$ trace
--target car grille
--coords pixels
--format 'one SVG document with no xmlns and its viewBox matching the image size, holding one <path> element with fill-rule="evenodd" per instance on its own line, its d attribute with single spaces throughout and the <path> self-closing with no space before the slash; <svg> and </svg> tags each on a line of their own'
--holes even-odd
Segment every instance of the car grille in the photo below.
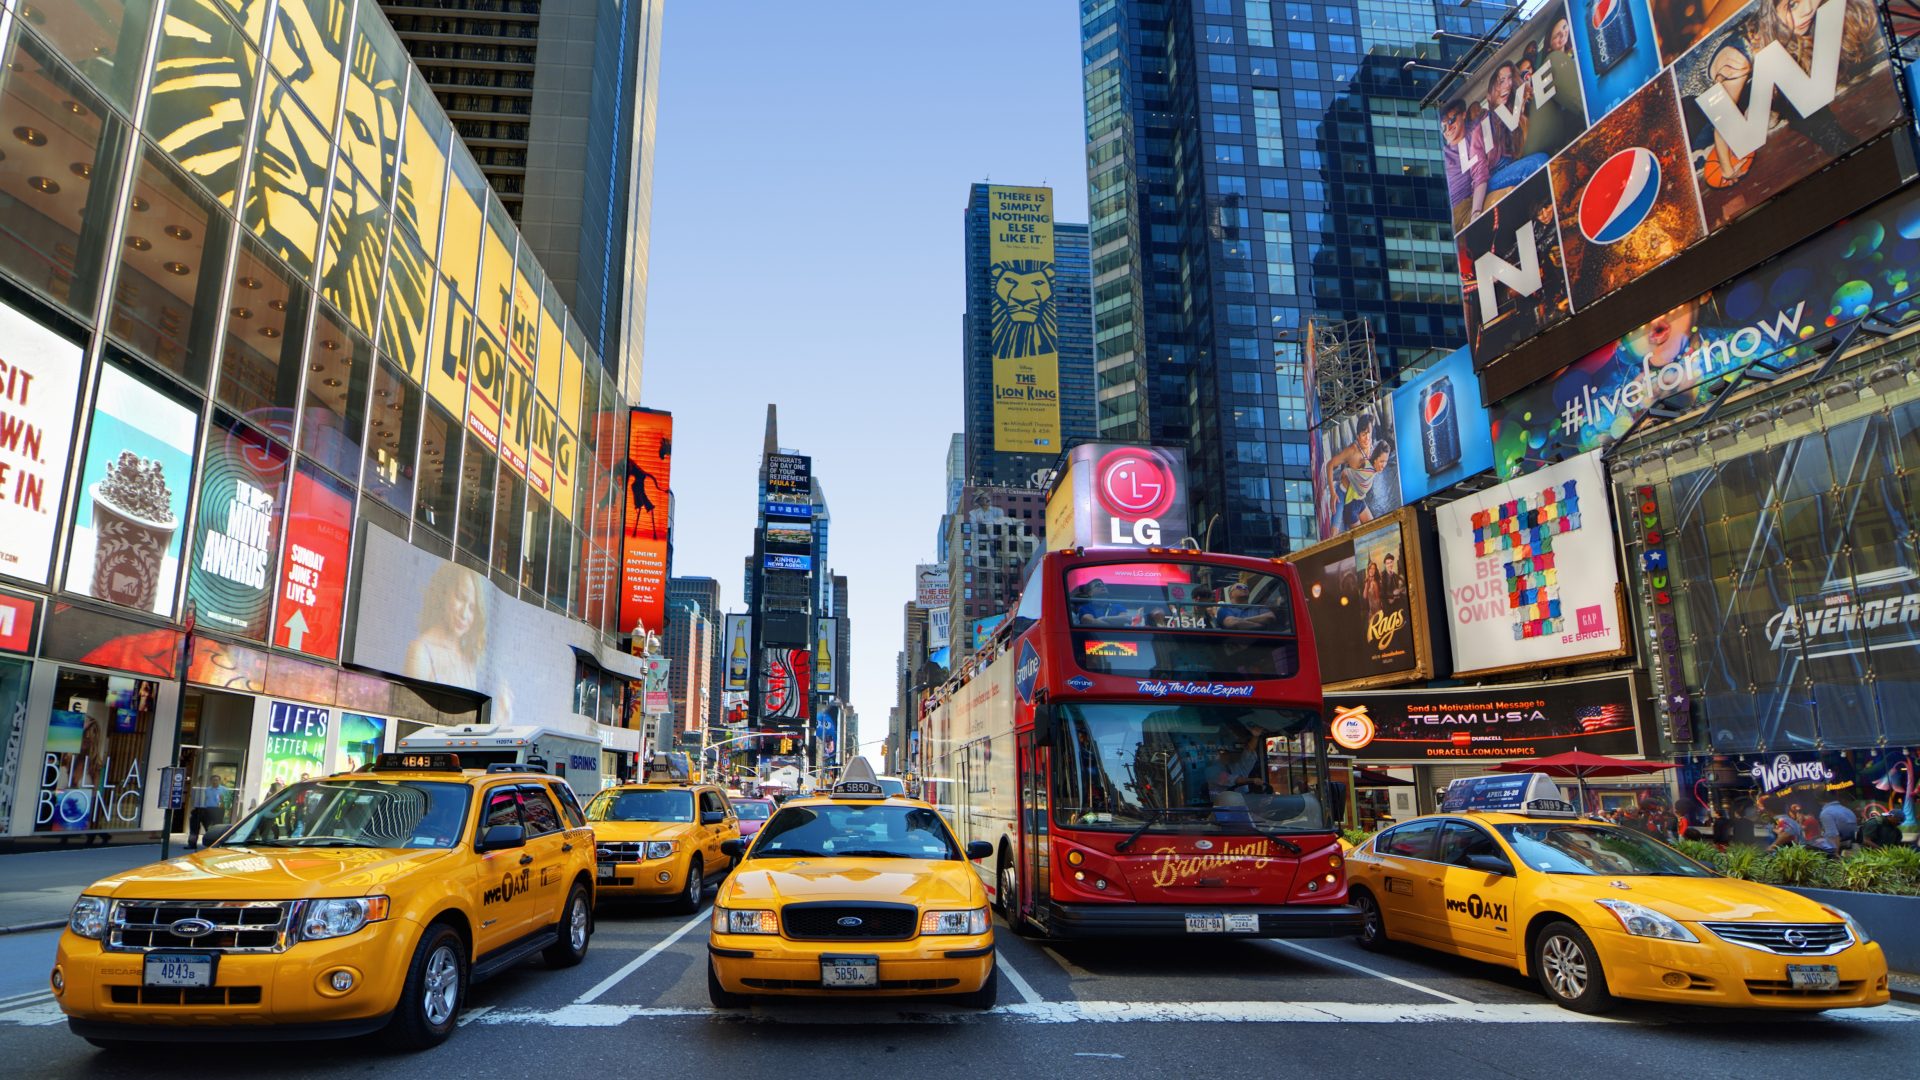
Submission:
<svg viewBox="0 0 1920 1080">
<path fill-rule="evenodd" d="M 1846 948 L 1854 941 L 1845 923 L 1794 924 L 1751 922 L 1705 923 L 1707 929 L 1721 939 L 1734 944 L 1781 955 L 1798 956 L 1830 955 Z"/>
<path fill-rule="evenodd" d="M 112 986 L 110 990 L 111 1000 L 114 1005 L 228 1006 L 257 1005 L 262 1001 L 262 988 L 257 986 L 212 987 L 200 988 L 177 988 L 126 986 Z"/>
<path fill-rule="evenodd" d="M 782 929 L 787 938 L 802 940 L 904 940 L 918 932 L 919 910 L 912 905 L 892 904 L 799 903 L 786 905 L 781 912 Z M 848 925 L 842 921 L 858 920 Z"/>
<path fill-rule="evenodd" d="M 211 952 L 280 952 L 290 944 L 299 901 L 171 901 L 115 900 L 112 905 L 107 946 L 111 950 L 143 952 L 155 949 L 188 949 Z M 173 931 L 180 921 L 193 919 L 212 925 L 212 930 L 192 937 Z"/>
<path fill-rule="evenodd" d="M 596 857 L 599 863 L 627 863 L 643 861 L 644 842 L 601 842 L 596 845 Z"/>
<path fill-rule="evenodd" d="M 1863 981 L 1842 981 L 1833 989 L 1810 989 L 1794 988 L 1788 980 L 1747 980 L 1746 985 L 1750 994 L 1755 997 L 1810 999 L 1857 995 L 1864 985 Z"/>
</svg>

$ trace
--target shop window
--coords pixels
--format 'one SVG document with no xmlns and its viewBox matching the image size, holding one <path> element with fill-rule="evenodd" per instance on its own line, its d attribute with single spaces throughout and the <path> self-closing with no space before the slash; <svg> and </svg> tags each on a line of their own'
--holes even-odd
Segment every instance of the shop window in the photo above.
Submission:
<svg viewBox="0 0 1920 1080">
<path fill-rule="evenodd" d="M 327 165 L 331 145 L 323 126 L 284 83 L 270 79 L 244 207 L 244 222 L 271 252 L 287 262 L 303 280 L 312 275 L 320 244 L 322 202 L 328 184 Z"/>
<path fill-rule="evenodd" d="M 519 580 L 521 573 L 523 519 L 526 503 L 526 486 L 524 481 L 508 467 L 500 467 L 496 474 L 496 502 L 493 520 L 492 565 L 495 571 L 513 582 Z"/>
<path fill-rule="evenodd" d="M 496 496 L 495 484 L 497 465 L 497 458 L 474 433 L 465 432 L 465 450 L 461 461 L 459 505 L 458 546 L 461 551 L 476 557 L 484 566 L 493 533 L 493 515 Z"/>
<path fill-rule="evenodd" d="M 77 832 L 138 829 L 147 800 L 143 794 L 159 684 L 149 680 L 63 668 L 59 671 L 51 710 L 46 721 L 45 744 L 34 816 L 34 832 Z"/>
<path fill-rule="evenodd" d="M 544 598 L 548 594 L 549 546 L 549 532 L 552 522 L 551 508 L 547 500 L 529 490 L 526 497 L 525 532 L 521 573 L 521 587 L 531 595 Z"/>
<path fill-rule="evenodd" d="M 362 473 L 362 484 L 365 492 L 405 515 L 412 511 L 416 447 L 419 435 L 421 394 L 390 362 L 382 361 L 377 372 L 370 409 L 365 460 Z"/>
<path fill-rule="evenodd" d="M 155 0 L 36 0 L 21 6 L 25 21 L 96 86 L 104 90 L 123 111 L 132 111 L 138 65 L 114 63 L 116 57 L 143 56 Z"/>
<path fill-rule="evenodd" d="M 366 424 L 366 406 L 374 365 L 373 349 L 366 339 L 345 325 L 343 320 L 329 307 L 323 305 L 314 321 L 308 352 L 299 447 L 308 458 L 344 477 L 354 477 L 360 468 L 362 432 Z"/>
<path fill-rule="evenodd" d="M 388 215 L 383 198 L 342 159 L 336 166 L 333 197 L 329 208 L 325 259 L 320 293 L 340 309 L 363 334 L 372 334 L 387 243 Z"/>
<path fill-rule="evenodd" d="M 234 271 L 222 361 L 215 395 L 218 401 L 264 427 L 290 434 L 291 410 L 298 399 L 306 316 L 312 293 L 250 237 L 242 243 Z"/>
<path fill-rule="evenodd" d="M 452 536 L 458 486 L 462 471 L 462 430 L 458 421 L 438 404 L 430 402 L 426 405 L 417 474 L 418 478 L 414 516 L 418 523 L 448 538 Z"/>
<path fill-rule="evenodd" d="M 230 221 L 198 186 L 192 183 L 159 152 L 149 146 L 138 165 L 133 207 L 127 218 L 122 243 L 121 269 L 115 284 L 110 331 L 123 345 L 201 387 L 205 384 L 209 362 L 215 350 L 219 290 L 224 274 Z"/>
<path fill-rule="evenodd" d="M 145 132 L 224 206 L 234 207 L 240 161 L 253 102 L 258 55 L 221 9 L 231 5 L 218 0 L 171 0 L 167 10 L 144 123 Z"/>
</svg>

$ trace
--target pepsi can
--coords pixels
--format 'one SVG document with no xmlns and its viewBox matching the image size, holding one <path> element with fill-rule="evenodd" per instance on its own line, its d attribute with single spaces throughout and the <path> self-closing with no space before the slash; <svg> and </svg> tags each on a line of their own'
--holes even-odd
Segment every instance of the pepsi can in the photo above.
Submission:
<svg viewBox="0 0 1920 1080">
<path fill-rule="evenodd" d="M 1628 0 L 1593 0 L 1587 28 L 1595 73 L 1604 73 L 1622 61 L 1633 51 L 1637 38 Z"/>
<path fill-rule="evenodd" d="M 1431 477 L 1458 463 L 1461 457 L 1459 428 L 1453 388 L 1449 377 L 1442 376 L 1427 386 L 1421 394 L 1423 459 L 1427 474 Z"/>
</svg>

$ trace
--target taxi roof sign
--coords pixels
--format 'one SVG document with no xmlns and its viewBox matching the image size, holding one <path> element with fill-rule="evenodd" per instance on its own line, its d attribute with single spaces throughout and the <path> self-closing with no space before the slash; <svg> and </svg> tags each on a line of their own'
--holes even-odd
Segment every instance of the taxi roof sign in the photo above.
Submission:
<svg viewBox="0 0 1920 1080">
<path fill-rule="evenodd" d="M 863 757 L 857 757 L 844 768 L 841 780 L 832 787 L 831 794 L 837 798 L 885 798 L 886 790 L 879 782 L 870 763 Z"/>
<path fill-rule="evenodd" d="M 382 753 L 377 756 L 373 771 L 415 771 L 456 772 L 463 770 L 458 754 L 446 753 L 416 753 Z"/>
<path fill-rule="evenodd" d="M 1561 790 L 1551 777 L 1543 773 L 1496 774 L 1456 779 L 1450 783 L 1440 808 L 1443 813 L 1457 813 L 1475 811 L 1500 812 L 1549 816 L 1578 816 L 1578 808 L 1566 801 Z"/>
</svg>

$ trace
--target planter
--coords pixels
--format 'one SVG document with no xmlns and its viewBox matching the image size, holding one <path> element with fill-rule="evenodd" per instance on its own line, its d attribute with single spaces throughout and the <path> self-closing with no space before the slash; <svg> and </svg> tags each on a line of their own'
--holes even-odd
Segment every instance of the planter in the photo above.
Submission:
<svg viewBox="0 0 1920 1080">
<path fill-rule="evenodd" d="M 1920 897 L 1899 896 L 1826 889 L 1787 887 L 1789 891 L 1845 911 L 1859 921 L 1884 951 L 1889 966 L 1893 971 L 1911 973 L 1920 972 Z"/>
</svg>

